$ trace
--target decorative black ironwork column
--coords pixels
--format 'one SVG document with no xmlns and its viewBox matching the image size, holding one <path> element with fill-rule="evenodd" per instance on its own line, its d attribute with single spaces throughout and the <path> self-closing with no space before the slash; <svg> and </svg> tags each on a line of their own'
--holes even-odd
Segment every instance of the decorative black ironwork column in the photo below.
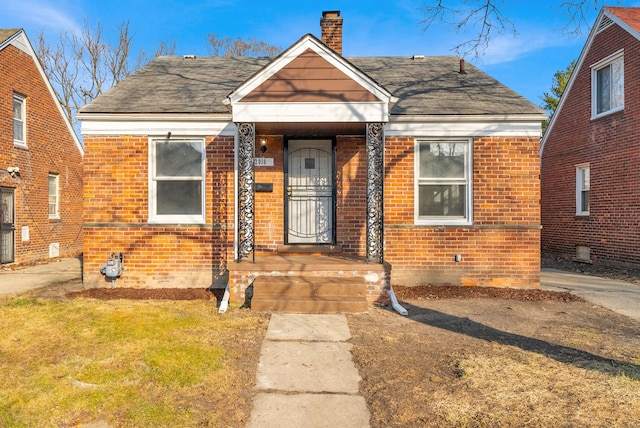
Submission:
<svg viewBox="0 0 640 428">
<path fill-rule="evenodd" d="M 238 261 L 254 253 L 254 164 L 255 142 L 255 124 L 251 123 L 241 123 L 236 124 L 238 132 L 238 224 Z"/>
<path fill-rule="evenodd" d="M 384 228 L 383 217 L 384 161 L 384 136 L 383 123 L 367 123 L 366 128 L 367 175 L 367 200 L 366 209 L 367 213 L 366 224 L 366 254 L 367 262 L 378 263 L 383 263 Z"/>
</svg>

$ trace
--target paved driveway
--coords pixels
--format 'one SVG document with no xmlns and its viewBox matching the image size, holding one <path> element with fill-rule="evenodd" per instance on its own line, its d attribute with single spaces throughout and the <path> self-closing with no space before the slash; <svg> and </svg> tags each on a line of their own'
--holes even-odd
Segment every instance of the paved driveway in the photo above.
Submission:
<svg viewBox="0 0 640 428">
<path fill-rule="evenodd" d="M 598 277 L 552 269 L 541 269 L 541 288 L 556 291 L 568 291 L 586 300 L 640 321 L 640 285 Z"/>
</svg>

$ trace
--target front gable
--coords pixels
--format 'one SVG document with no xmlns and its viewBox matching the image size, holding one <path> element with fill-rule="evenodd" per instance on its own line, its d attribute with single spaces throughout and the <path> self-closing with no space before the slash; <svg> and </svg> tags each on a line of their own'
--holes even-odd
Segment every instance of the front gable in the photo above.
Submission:
<svg viewBox="0 0 640 428">
<path fill-rule="evenodd" d="M 229 95 L 226 102 L 231 105 L 234 122 L 388 122 L 389 105 L 393 100 L 391 94 L 362 72 L 331 50 L 311 35 L 307 35 Z"/>
<path fill-rule="evenodd" d="M 564 91 L 552 116 L 546 131 L 542 138 L 539 153 L 542 156 L 556 123 L 561 115 L 566 103 L 572 98 L 579 97 L 589 97 L 582 107 L 583 111 L 590 111 L 594 102 L 593 96 L 592 81 L 589 82 L 587 90 L 578 91 L 572 95 L 572 90 L 577 80 L 582 77 L 584 73 L 592 74 L 592 70 L 616 56 L 622 56 L 624 52 L 622 39 L 618 37 L 612 38 L 608 36 L 602 37 L 605 31 L 610 31 L 611 27 L 616 26 L 622 31 L 627 33 L 634 41 L 635 46 L 640 46 L 640 9 L 636 8 L 616 7 L 604 7 L 600 12 L 589 34 Z M 604 49 L 606 54 L 600 55 L 595 59 L 586 60 L 593 56 L 592 52 L 598 53 Z M 595 116 L 589 112 L 590 120 Z"/>
</svg>

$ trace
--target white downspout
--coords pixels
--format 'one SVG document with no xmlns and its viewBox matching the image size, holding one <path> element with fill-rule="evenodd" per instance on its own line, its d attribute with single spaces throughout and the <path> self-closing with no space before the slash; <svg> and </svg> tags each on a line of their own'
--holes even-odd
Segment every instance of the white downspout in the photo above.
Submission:
<svg viewBox="0 0 640 428">
<path fill-rule="evenodd" d="M 393 309 L 397 311 L 400 315 L 406 316 L 408 315 L 408 311 L 402 306 L 399 303 L 397 299 L 393 290 L 392 286 L 390 286 L 389 290 L 389 294 L 390 296 Z"/>
<path fill-rule="evenodd" d="M 223 297 L 218 310 L 219 313 L 222 314 L 226 312 L 228 308 L 229 299 L 230 297 L 229 288 L 229 284 L 227 283 Z"/>
</svg>

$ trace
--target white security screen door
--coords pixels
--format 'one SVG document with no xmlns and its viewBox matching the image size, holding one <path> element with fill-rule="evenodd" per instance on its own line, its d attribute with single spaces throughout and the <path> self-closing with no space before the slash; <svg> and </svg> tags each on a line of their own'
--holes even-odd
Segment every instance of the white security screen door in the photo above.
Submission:
<svg viewBox="0 0 640 428">
<path fill-rule="evenodd" d="M 286 194 L 287 230 L 286 240 L 288 244 L 333 244 L 334 238 L 333 146 L 332 140 L 288 140 L 288 152 Z"/>
</svg>

